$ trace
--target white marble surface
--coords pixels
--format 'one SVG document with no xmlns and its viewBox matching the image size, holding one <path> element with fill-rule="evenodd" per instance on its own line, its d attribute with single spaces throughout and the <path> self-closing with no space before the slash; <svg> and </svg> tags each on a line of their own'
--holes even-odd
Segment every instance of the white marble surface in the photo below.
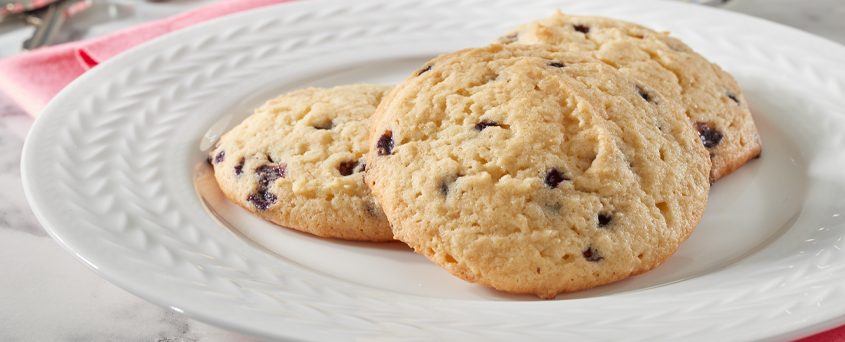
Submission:
<svg viewBox="0 0 845 342">
<path fill-rule="evenodd" d="M 249 338 L 197 322 L 173 312 L 146 302 L 101 279 L 54 242 L 34 218 L 23 195 L 19 165 L 21 146 L 33 120 L 0 93 L 0 271 L 0 341 L 249 341 Z M 799 28 L 845 44 L 845 0 L 734 0 L 725 5 L 726 9 L 745 13 Z M 188 8 L 210 2 L 212 0 L 183 0 L 160 4 L 145 4 L 121 22 L 101 25 L 89 31 L 87 35 L 99 35 L 130 24 L 178 12 Z M 0 57 L 15 53 L 15 47 L 9 42 L 16 42 L 26 36 L 26 32 L 3 23 L 0 27 Z"/>
</svg>

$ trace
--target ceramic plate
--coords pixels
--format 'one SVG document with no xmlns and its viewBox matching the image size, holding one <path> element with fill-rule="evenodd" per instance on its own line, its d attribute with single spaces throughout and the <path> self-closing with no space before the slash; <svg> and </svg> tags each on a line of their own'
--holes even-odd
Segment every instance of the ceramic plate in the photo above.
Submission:
<svg viewBox="0 0 845 342">
<path fill-rule="evenodd" d="M 92 70 L 64 90 L 43 110 L 25 145 L 22 164 L 26 193 L 35 213 L 54 238 L 103 277 L 145 299 L 200 320 L 259 337 L 304 340 L 396 339 L 415 338 L 560 340 L 569 337 L 616 340 L 794 338 L 845 323 L 845 216 L 845 68 L 845 47 L 783 26 L 710 8 L 667 2 L 469 0 L 381 1 L 314 1 L 281 5 L 231 16 L 172 34 L 132 50 Z M 714 185 L 704 220 L 679 252 L 656 270 L 622 282 L 545 301 L 498 293 L 454 278 L 399 243 L 369 244 L 319 239 L 264 223 L 223 199 L 203 158 L 213 141 L 263 101 L 282 92 L 307 86 L 328 86 L 355 82 L 396 83 L 436 54 L 485 44 L 519 23 L 550 15 L 555 7 L 574 14 L 604 15 L 629 20 L 672 32 L 734 75 L 744 89 L 764 142 L 763 157 Z"/>
</svg>

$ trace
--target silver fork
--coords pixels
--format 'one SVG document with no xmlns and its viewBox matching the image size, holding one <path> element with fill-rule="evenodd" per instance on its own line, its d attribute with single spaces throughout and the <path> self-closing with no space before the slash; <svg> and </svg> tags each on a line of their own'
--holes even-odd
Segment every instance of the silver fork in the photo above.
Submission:
<svg viewBox="0 0 845 342">
<path fill-rule="evenodd" d="M 45 46 L 52 44 L 64 24 L 68 18 L 89 8 L 92 4 L 92 0 L 63 0 L 52 3 L 48 6 L 25 15 L 24 19 L 28 24 L 33 25 L 35 29 L 31 37 L 23 42 L 23 50 L 30 50 Z"/>
</svg>

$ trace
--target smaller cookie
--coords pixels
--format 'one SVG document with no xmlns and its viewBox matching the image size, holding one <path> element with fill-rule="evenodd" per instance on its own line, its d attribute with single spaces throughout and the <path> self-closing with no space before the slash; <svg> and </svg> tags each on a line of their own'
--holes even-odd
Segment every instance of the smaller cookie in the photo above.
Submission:
<svg viewBox="0 0 845 342">
<path fill-rule="evenodd" d="M 358 84 L 325 89 L 313 88 L 299 90 L 274 98 L 257 109 L 255 113 L 223 136 L 209 155 L 219 187 L 231 201 L 271 222 L 322 237 L 368 241 L 388 241 L 393 239 L 389 225 L 382 211 L 372 198 L 363 178 L 366 167 L 364 156 L 368 151 L 367 136 L 370 117 L 389 87 L 385 86 Z"/>
</svg>

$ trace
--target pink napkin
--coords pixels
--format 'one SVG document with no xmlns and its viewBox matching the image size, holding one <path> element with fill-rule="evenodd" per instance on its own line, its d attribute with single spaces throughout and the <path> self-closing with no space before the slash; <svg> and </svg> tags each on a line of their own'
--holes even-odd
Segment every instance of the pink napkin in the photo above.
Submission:
<svg viewBox="0 0 845 342">
<path fill-rule="evenodd" d="M 814 335 L 798 340 L 796 341 L 799 342 L 845 342 L 845 325 Z"/>
<path fill-rule="evenodd" d="M 0 89 L 31 115 L 36 116 L 44 105 L 64 87 L 83 73 L 115 55 L 138 44 L 167 33 L 201 22 L 231 13 L 284 2 L 290 0 L 226 0 L 172 17 L 123 30 L 100 38 L 48 47 L 25 53 L 0 61 Z"/>
</svg>

